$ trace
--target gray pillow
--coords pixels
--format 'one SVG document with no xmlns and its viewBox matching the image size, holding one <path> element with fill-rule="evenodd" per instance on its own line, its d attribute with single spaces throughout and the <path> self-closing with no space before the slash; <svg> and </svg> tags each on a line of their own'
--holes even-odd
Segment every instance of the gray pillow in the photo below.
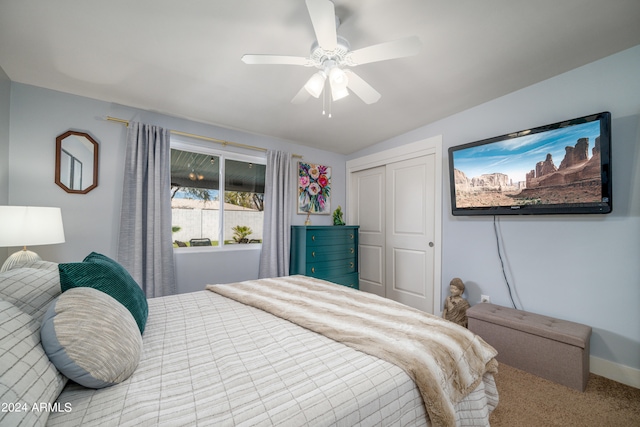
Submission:
<svg viewBox="0 0 640 427">
<path fill-rule="evenodd" d="M 0 273 L 0 298 L 11 303 L 32 317 L 38 322 L 40 322 L 49 305 L 55 298 L 61 294 L 60 278 L 58 273 L 57 264 L 40 261 L 30 267 L 23 267 L 14 269 Z"/>
<path fill-rule="evenodd" d="M 14 405 L 13 410 L 0 411 L 0 425 L 15 426 L 21 425 L 42 426 L 47 422 L 48 412 L 34 409 L 33 405 L 48 404 L 54 403 L 67 381 L 50 362 L 40 344 L 40 324 L 31 317 L 15 306 L 5 300 L 0 300 L 0 402 Z"/>
<path fill-rule="evenodd" d="M 142 351 L 142 338 L 136 322 L 129 310 L 112 297 L 101 291 L 88 287 L 72 288 L 63 293 L 51 304 L 44 317 L 41 328 L 42 347 L 54 365 L 68 378 L 86 387 L 93 388 L 103 388 L 119 383 L 127 379 L 137 367 Z"/>
</svg>

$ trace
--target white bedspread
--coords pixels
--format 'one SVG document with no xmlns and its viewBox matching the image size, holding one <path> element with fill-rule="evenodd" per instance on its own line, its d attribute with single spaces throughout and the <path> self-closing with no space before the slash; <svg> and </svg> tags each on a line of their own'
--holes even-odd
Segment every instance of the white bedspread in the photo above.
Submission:
<svg viewBox="0 0 640 427">
<path fill-rule="evenodd" d="M 143 338 L 144 352 L 136 372 L 122 384 L 99 390 L 86 389 L 75 384 L 69 384 L 58 399 L 63 409 L 68 401 L 72 411 L 50 414 L 48 426 L 260 426 L 283 425 L 403 426 L 424 425 L 427 420 L 422 399 L 414 382 L 397 366 L 365 354 L 255 308 L 250 307 L 208 291 L 149 299 L 149 317 Z M 489 413 L 498 402 L 492 375 L 486 375 L 483 383 L 456 407 L 459 425 L 487 425 Z"/>
<path fill-rule="evenodd" d="M 269 279 L 253 280 L 233 284 L 207 285 L 207 289 L 246 304 L 263 310 L 365 353 L 388 361 L 402 368 L 416 383 L 421 392 L 429 418 L 434 425 L 452 427 L 456 426 L 455 405 L 479 385 L 485 373 L 497 373 L 496 350 L 467 329 L 443 319 L 383 297 L 310 277 L 296 275 Z"/>
</svg>

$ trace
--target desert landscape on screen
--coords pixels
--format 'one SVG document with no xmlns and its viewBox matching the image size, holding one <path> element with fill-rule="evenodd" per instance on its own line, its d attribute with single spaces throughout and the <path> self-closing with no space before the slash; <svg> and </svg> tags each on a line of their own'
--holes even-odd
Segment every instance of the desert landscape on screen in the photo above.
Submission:
<svg viewBox="0 0 640 427">
<path fill-rule="evenodd" d="M 532 205 L 539 204 L 597 203 L 602 201 L 602 191 L 600 149 L 600 138 L 596 137 L 589 157 L 590 145 L 589 138 L 579 138 L 574 145 L 565 147 L 565 156 L 557 167 L 550 153 L 536 163 L 531 165 L 531 169 L 523 173 L 526 177 L 526 181 L 515 181 L 506 174 L 499 171 L 470 177 L 462 170 L 454 169 L 456 206 L 460 208 L 475 207 Z"/>
</svg>

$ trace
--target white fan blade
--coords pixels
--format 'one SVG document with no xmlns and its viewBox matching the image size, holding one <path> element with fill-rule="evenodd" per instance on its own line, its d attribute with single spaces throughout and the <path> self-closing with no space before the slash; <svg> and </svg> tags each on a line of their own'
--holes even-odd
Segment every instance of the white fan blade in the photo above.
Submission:
<svg viewBox="0 0 640 427">
<path fill-rule="evenodd" d="M 336 49 L 337 45 L 337 36 L 335 10 L 334 4 L 329 0 L 306 0 L 307 9 L 309 13 L 319 46 L 326 51 L 332 51 Z"/>
<path fill-rule="evenodd" d="M 299 92 L 297 94 L 291 101 L 291 103 L 296 104 L 301 104 L 307 101 L 311 95 L 309 93 L 304 86 L 303 86 Z"/>
<path fill-rule="evenodd" d="M 348 56 L 353 63 L 353 65 L 357 65 L 380 61 L 416 55 L 419 51 L 422 45 L 420 39 L 416 36 L 410 37 L 390 42 L 383 43 L 352 51 Z"/>
<path fill-rule="evenodd" d="M 241 59 L 244 63 L 254 65 L 254 64 L 277 65 L 301 65 L 306 66 L 310 65 L 310 60 L 304 57 L 286 56 L 273 55 L 251 54 L 243 55 Z"/>
<path fill-rule="evenodd" d="M 381 98 L 381 94 L 355 73 L 351 70 L 346 69 L 345 72 L 347 74 L 348 80 L 347 87 L 352 91 L 367 104 L 372 104 L 376 102 Z"/>
</svg>

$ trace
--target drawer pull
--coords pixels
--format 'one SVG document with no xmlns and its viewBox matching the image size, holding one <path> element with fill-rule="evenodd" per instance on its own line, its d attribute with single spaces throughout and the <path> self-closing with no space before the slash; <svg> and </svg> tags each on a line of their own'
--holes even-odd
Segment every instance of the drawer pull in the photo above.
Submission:
<svg viewBox="0 0 640 427">
<path fill-rule="evenodd" d="M 354 254 L 354 248 L 350 248 L 350 253 L 353 254 Z"/>
<path fill-rule="evenodd" d="M 311 238 L 312 241 L 315 241 L 315 235 L 312 235 Z"/>
<path fill-rule="evenodd" d="M 315 257 L 316 255 L 314 250 L 311 255 L 313 256 L 311 257 Z"/>
<path fill-rule="evenodd" d="M 354 234 L 350 234 L 350 239 L 353 239 L 354 238 Z"/>
<path fill-rule="evenodd" d="M 350 262 L 350 268 L 354 268 L 354 262 Z"/>
<path fill-rule="evenodd" d="M 314 273 L 315 273 L 315 267 L 312 267 L 311 272 Z"/>
</svg>

